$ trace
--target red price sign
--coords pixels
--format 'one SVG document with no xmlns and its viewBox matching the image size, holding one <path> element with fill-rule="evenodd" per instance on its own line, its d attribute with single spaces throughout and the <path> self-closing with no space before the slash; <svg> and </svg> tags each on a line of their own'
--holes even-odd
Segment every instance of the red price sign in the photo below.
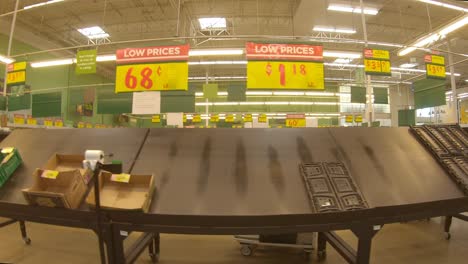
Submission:
<svg viewBox="0 0 468 264">
<path fill-rule="evenodd" d="M 178 62 L 176 63 L 146 64 L 130 65 L 121 65 L 117 66 L 116 75 L 116 93 L 123 92 L 150 91 L 173 90 L 188 90 L 188 64 L 185 62 Z"/>
</svg>

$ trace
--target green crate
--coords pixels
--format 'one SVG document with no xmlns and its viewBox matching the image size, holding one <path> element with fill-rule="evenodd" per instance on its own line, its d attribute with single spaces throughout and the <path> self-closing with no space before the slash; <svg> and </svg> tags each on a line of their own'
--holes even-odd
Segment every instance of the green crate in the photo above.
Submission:
<svg viewBox="0 0 468 264">
<path fill-rule="evenodd" d="M 4 184 L 21 164 L 22 164 L 22 159 L 17 149 L 15 148 L 2 148 L 0 152 L 0 161 L 1 159 L 0 168 L 0 186 L 1 188 Z"/>
</svg>

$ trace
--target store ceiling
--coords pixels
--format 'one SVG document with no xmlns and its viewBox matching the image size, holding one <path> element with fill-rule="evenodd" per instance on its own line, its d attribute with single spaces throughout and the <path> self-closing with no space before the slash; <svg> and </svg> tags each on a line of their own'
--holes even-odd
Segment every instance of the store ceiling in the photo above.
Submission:
<svg viewBox="0 0 468 264">
<path fill-rule="evenodd" d="M 133 40 L 168 38 L 178 37 L 185 38 L 196 48 L 243 47 L 246 34 L 253 39 L 260 39 L 266 36 L 290 36 L 307 40 L 313 37 L 326 37 L 311 30 L 315 26 L 323 26 L 354 29 L 357 33 L 350 35 L 325 35 L 335 39 L 338 43 L 324 42 L 325 49 L 362 52 L 364 44 L 342 44 L 336 37 L 363 41 L 364 37 L 360 14 L 346 13 L 326 10 L 330 3 L 337 3 L 359 6 L 359 0 L 224 0 L 180 0 L 180 15 L 178 11 L 179 0 L 67 0 L 60 3 L 24 10 L 18 13 L 17 22 L 18 31 L 14 36 L 42 50 L 83 45 L 88 44 L 88 39 L 79 33 L 76 29 L 99 25 L 110 35 L 109 40 L 114 44 L 99 46 L 99 54 L 113 53 L 117 48 L 163 44 L 169 41 L 153 41 L 132 43 Z M 429 5 L 415 0 L 364 0 L 364 4 L 380 9 L 376 16 L 366 15 L 367 34 L 369 41 L 410 44 L 420 37 L 442 26 L 463 15 L 463 12 L 433 5 Z M 446 40 L 451 40 L 451 50 L 456 53 L 468 54 L 468 26 L 449 34 L 448 38 L 434 43 L 433 47 L 442 50 L 447 50 Z M 226 17 L 227 25 L 226 31 L 207 32 L 200 29 L 198 19 L 204 17 Z M 413 58 L 419 63 L 419 68 L 423 68 L 423 51 L 416 51 L 404 57 L 397 57 L 398 48 L 388 47 L 392 52 L 392 66 L 397 67 Z M 224 67 L 216 66 L 209 69 L 211 74 L 220 75 L 242 74 L 243 68 Z M 455 72 L 463 75 L 457 79 L 459 86 L 467 84 L 468 74 L 468 61 L 455 65 Z M 327 69 L 326 76 L 349 78 L 354 76 L 352 70 L 333 70 Z M 16 0 L 2 0 L 0 15 L 13 11 Z M 0 33 L 7 33 L 12 15 L 2 15 L 0 19 Z M 20 0 L 20 9 L 26 6 L 39 3 L 46 0 Z M 191 75 L 204 75 L 207 67 L 201 66 L 191 71 Z M 55 56 L 71 56 L 76 50 L 72 49 L 68 52 L 54 52 Z M 451 1 L 458 5 L 468 8 L 468 3 L 461 1 Z M 209 39 L 209 34 L 224 36 L 224 39 Z M 460 61 L 468 57 L 454 55 L 454 61 Z M 403 75 L 402 81 L 413 76 Z M 229 60 L 244 59 L 241 56 Z M 334 62 L 330 57 L 327 62 Z M 359 59 L 352 62 L 359 63 Z"/>
</svg>

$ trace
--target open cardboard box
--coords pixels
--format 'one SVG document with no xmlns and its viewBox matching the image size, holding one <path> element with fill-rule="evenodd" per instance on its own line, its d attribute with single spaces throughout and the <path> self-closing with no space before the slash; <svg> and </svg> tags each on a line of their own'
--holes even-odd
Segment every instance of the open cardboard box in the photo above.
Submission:
<svg viewBox="0 0 468 264">
<path fill-rule="evenodd" d="M 87 187 L 79 170 L 74 170 L 59 172 L 58 173 L 55 179 L 42 177 L 45 170 L 41 169 L 36 169 L 33 175 L 34 179 L 33 186 L 27 189 L 23 189 L 22 191 L 25 198 L 29 204 L 50 207 L 61 207 L 74 209 L 78 208 L 86 193 Z"/>
<path fill-rule="evenodd" d="M 85 159 L 84 155 L 69 155 L 59 154 L 55 153 L 57 154 L 52 155 L 48 162 L 41 168 L 47 170 L 53 170 L 61 172 L 79 170 L 86 184 L 88 184 L 93 176 L 92 170 L 88 169 L 83 169 L 83 160 Z"/>
<path fill-rule="evenodd" d="M 101 171 L 99 175 L 100 199 L 101 207 L 106 209 L 129 210 L 133 210 L 146 212 L 149 210 L 155 187 L 154 184 L 154 175 L 130 175 L 129 183 L 123 182 L 119 182 L 113 181 L 112 173 L 105 171 Z M 95 207 L 95 203 L 94 186 L 87 196 L 86 201 L 91 207 Z"/>
</svg>

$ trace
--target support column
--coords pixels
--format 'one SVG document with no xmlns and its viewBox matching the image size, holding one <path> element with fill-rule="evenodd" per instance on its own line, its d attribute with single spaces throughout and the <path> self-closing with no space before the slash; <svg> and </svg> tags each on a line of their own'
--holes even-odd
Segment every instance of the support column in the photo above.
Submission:
<svg viewBox="0 0 468 264">
<path fill-rule="evenodd" d="M 369 127 L 373 120 L 373 105 L 372 96 L 373 92 L 371 84 L 371 76 L 367 74 L 365 82 L 366 92 L 366 100 L 367 108 L 366 106 L 365 116 L 369 125 Z M 365 15 L 363 11 L 364 9 L 363 0 L 360 0 L 361 18 L 362 25 L 365 44 L 366 49 L 368 47 L 367 30 L 366 26 Z"/>
<path fill-rule="evenodd" d="M 10 30 L 9 39 L 6 56 L 9 57 L 10 57 L 11 53 L 11 49 L 13 38 L 14 31 L 16 22 L 17 13 L 19 5 L 19 0 L 16 0 L 15 7 L 14 11 L 11 25 Z M 5 75 L 3 91 L 3 96 L 6 96 L 7 90 L 7 76 L 8 70 L 6 65 L 5 70 Z"/>
<path fill-rule="evenodd" d="M 453 55 L 451 51 L 451 47 L 450 40 L 448 40 L 447 43 L 448 59 L 450 75 L 451 87 L 452 95 L 452 99 L 450 103 L 450 108 L 451 112 L 450 121 L 454 123 L 458 123 L 459 122 L 458 109 L 458 103 L 456 87 L 456 82 L 454 72 L 455 74 L 454 66 Z"/>
</svg>

